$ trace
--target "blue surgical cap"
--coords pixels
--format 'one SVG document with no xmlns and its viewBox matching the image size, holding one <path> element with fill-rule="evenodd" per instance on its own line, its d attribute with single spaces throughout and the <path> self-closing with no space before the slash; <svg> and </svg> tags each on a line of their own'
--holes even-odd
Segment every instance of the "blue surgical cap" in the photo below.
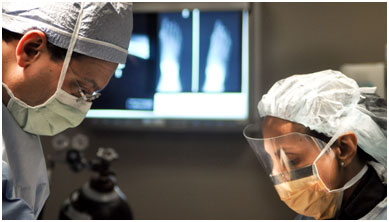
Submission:
<svg viewBox="0 0 389 222">
<path fill-rule="evenodd" d="M 75 52 L 114 63 L 125 63 L 128 52 L 129 43 L 133 27 L 132 8 L 132 3 L 123 3 L 115 2 L 111 3 L 103 2 L 85 2 L 81 22 L 80 29 L 74 49 Z M 59 47 L 67 49 L 80 11 L 80 3 L 72 2 L 39 2 L 32 1 L 28 2 L 11 2 L 2 4 L 2 28 L 6 29 L 13 32 L 23 34 L 27 31 L 33 29 L 40 29 L 45 33 L 49 42 Z"/>
<path fill-rule="evenodd" d="M 296 75 L 280 80 L 274 84 L 267 94 L 264 95 L 258 105 L 258 110 L 261 117 L 266 116 L 272 116 L 298 123 L 331 137 L 350 131 L 356 133 L 358 146 L 380 163 L 386 168 L 387 156 L 386 106 L 386 102 L 382 102 L 371 95 L 375 89 L 367 88 L 360 88 L 354 79 L 349 78 L 340 72 L 332 70 L 324 70 L 324 71 L 308 74 Z"/>
</svg>

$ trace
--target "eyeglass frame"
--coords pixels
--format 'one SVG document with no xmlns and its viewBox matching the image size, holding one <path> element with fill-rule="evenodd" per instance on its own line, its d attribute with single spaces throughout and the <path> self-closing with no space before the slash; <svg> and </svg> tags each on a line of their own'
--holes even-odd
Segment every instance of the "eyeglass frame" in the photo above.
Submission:
<svg viewBox="0 0 389 222">
<path fill-rule="evenodd" d="M 98 91 L 93 92 L 92 94 L 84 93 L 84 92 L 81 87 L 77 80 L 75 81 L 79 89 L 78 90 L 79 94 L 80 92 L 81 98 L 80 96 L 79 100 L 82 99 L 86 102 L 91 102 L 96 99 L 100 97 L 101 95 L 102 94 Z"/>
</svg>

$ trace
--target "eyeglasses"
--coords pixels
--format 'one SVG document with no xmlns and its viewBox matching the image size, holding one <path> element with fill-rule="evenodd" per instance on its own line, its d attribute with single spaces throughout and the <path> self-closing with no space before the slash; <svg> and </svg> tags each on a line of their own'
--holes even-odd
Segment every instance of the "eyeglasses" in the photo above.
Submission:
<svg viewBox="0 0 389 222">
<path fill-rule="evenodd" d="M 98 91 L 96 91 L 91 94 L 85 93 L 84 91 L 79 84 L 77 80 L 76 81 L 77 85 L 79 89 L 78 90 L 81 96 L 78 100 L 82 100 L 81 99 L 87 102 L 91 102 L 96 99 L 100 97 L 101 95 L 102 94 Z"/>
</svg>

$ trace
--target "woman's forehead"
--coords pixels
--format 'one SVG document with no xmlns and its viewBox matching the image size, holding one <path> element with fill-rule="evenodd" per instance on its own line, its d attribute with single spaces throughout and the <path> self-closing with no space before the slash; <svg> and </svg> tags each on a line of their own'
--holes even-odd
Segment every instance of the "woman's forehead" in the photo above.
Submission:
<svg viewBox="0 0 389 222">
<path fill-rule="evenodd" d="M 303 125 L 293 122 L 279 118 L 271 116 L 266 116 L 264 119 L 262 127 L 263 132 L 263 136 L 268 138 L 271 137 L 275 137 L 295 132 L 301 133 L 305 133 L 305 128 Z"/>
</svg>

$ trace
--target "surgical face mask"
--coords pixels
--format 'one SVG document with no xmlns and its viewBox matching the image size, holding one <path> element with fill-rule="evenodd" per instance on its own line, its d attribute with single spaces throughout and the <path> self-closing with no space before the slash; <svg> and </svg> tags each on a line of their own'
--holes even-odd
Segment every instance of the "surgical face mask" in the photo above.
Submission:
<svg viewBox="0 0 389 222">
<path fill-rule="evenodd" d="M 300 179 L 282 183 L 274 186 L 279 195 L 281 200 L 287 204 L 289 208 L 302 215 L 313 217 L 316 219 L 329 219 L 334 217 L 337 211 L 338 207 L 340 207 L 342 199 L 342 192 L 333 192 L 331 193 L 327 191 L 324 184 L 314 176 L 305 177 Z"/>
<path fill-rule="evenodd" d="M 317 219 L 329 219 L 334 218 L 339 211 L 342 203 L 344 190 L 348 189 L 361 179 L 368 169 L 367 165 L 365 165 L 360 172 L 349 181 L 341 188 L 330 190 L 323 182 L 317 170 L 315 170 L 313 175 L 275 185 L 275 188 L 281 199 L 286 205 L 299 214 Z M 316 160 L 312 168 L 317 169 Z"/>
<path fill-rule="evenodd" d="M 270 138 L 263 138 L 261 132 L 258 136 L 259 129 L 251 125 L 245 128 L 244 135 L 270 177 L 281 199 L 293 210 L 302 215 L 312 217 L 316 219 L 327 219 L 334 218 L 339 211 L 342 201 L 343 195 L 343 191 L 355 184 L 364 174 L 367 170 L 367 165 L 353 178 L 342 187 L 337 189 L 330 189 L 338 186 L 329 178 L 333 178 L 333 172 L 338 170 L 336 158 L 330 146 L 334 140 L 327 143 L 318 139 L 305 134 L 297 133 L 292 133 Z"/>
<path fill-rule="evenodd" d="M 56 93 L 48 100 L 43 104 L 33 107 L 28 105 L 15 97 L 9 88 L 3 83 L 4 86 L 11 98 L 7 106 L 8 109 L 19 125 L 24 131 L 34 134 L 49 136 L 55 135 L 68 128 L 78 126 L 82 121 L 91 106 L 91 102 L 87 102 L 76 97 L 68 93 L 61 89 L 57 89 Z"/>
<path fill-rule="evenodd" d="M 81 4 L 81 8 L 69 45 L 64 61 L 56 91 L 45 103 L 35 106 L 30 106 L 14 96 L 12 92 L 6 84 L 2 83 L 3 86 L 7 91 L 10 96 L 10 100 L 7 106 L 8 109 L 19 125 L 25 131 L 33 134 L 51 136 L 59 133 L 68 128 L 77 126 L 81 123 L 91 106 L 91 102 L 78 98 L 68 93 L 62 89 L 62 87 L 70 61 L 74 46 L 76 42 L 79 30 L 81 17 L 83 10 L 83 4 Z"/>
</svg>

